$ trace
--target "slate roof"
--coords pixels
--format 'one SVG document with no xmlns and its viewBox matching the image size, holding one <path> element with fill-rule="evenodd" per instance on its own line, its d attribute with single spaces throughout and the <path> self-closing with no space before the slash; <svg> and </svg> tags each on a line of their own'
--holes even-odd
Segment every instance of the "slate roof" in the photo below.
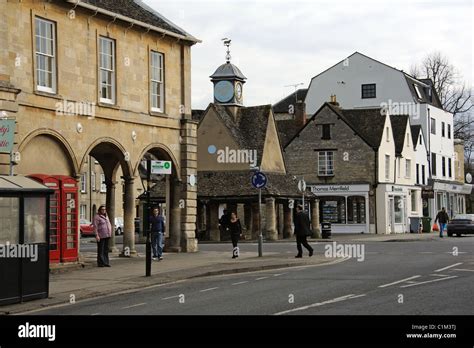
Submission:
<svg viewBox="0 0 474 348">
<path fill-rule="evenodd" d="M 192 120 L 200 121 L 205 112 L 205 110 L 199 109 L 193 109 L 192 112 Z"/>
<path fill-rule="evenodd" d="M 405 73 L 405 76 L 409 89 L 413 96 L 414 100 L 420 103 L 427 103 L 439 108 L 443 109 L 440 101 L 436 91 L 433 86 L 432 79 L 417 79 Z M 421 99 L 419 98 L 416 92 L 414 85 L 417 85 L 420 92 Z M 427 92 L 430 88 L 432 93 L 431 98 Z"/>
<path fill-rule="evenodd" d="M 392 127 L 392 131 L 395 143 L 395 149 L 396 155 L 401 155 L 406 137 L 406 128 L 409 116 L 405 115 L 391 115 L 390 118 Z"/>
<path fill-rule="evenodd" d="M 251 179 L 254 172 L 248 171 L 243 171 L 213 172 L 208 171 L 204 172 L 198 172 L 198 194 L 199 198 L 226 198 L 230 197 L 234 198 L 254 197 L 258 195 L 258 190 L 251 185 Z M 262 195 L 286 198 L 300 198 L 301 194 L 297 188 L 298 181 L 293 179 L 293 175 L 281 174 L 271 174 L 266 174 L 268 181 L 266 186 L 262 191 Z M 304 195 L 309 198 L 314 196 L 311 192 L 307 191 Z"/>
<path fill-rule="evenodd" d="M 418 144 L 419 135 L 421 130 L 421 125 L 412 125 L 411 127 L 411 131 L 414 148 L 416 149 L 416 148 Z"/>
<path fill-rule="evenodd" d="M 283 147 L 296 135 L 301 127 L 299 127 L 294 119 L 290 119 L 288 120 L 276 120 L 276 125 L 280 140 Z"/>
<path fill-rule="evenodd" d="M 81 0 L 81 2 L 127 17 L 168 31 L 186 37 L 192 41 L 199 41 L 182 29 L 164 17 L 156 11 L 144 3 L 140 0 Z"/>
<path fill-rule="evenodd" d="M 241 80 L 245 80 L 246 78 L 243 74 L 238 67 L 229 62 L 226 62 L 217 68 L 215 72 L 209 77 L 214 78 L 228 78 L 235 77 Z"/>
<path fill-rule="evenodd" d="M 235 118 L 225 106 L 218 104 L 211 103 L 207 109 L 213 108 L 216 114 L 221 120 L 233 138 L 241 149 L 257 150 L 257 165 L 260 167 L 266 136 L 267 127 L 271 111 L 271 105 L 265 105 L 249 107 L 239 107 Z"/>
<path fill-rule="evenodd" d="M 273 105 L 273 112 L 276 113 L 283 113 L 287 114 L 289 111 L 289 106 L 295 104 L 297 100 L 299 101 L 303 101 L 305 100 L 308 90 L 307 88 L 305 89 L 299 89 L 281 100 Z"/>
</svg>

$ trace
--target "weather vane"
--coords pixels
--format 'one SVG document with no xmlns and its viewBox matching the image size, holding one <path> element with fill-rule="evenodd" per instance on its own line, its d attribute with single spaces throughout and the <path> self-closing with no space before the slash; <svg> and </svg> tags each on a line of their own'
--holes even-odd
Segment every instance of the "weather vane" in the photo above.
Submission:
<svg viewBox="0 0 474 348">
<path fill-rule="evenodd" d="M 227 63 L 229 63 L 231 59 L 230 50 L 231 39 L 225 38 L 222 39 L 224 46 L 226 46 L 227 47 L 226 58 Z"/>
</svg>

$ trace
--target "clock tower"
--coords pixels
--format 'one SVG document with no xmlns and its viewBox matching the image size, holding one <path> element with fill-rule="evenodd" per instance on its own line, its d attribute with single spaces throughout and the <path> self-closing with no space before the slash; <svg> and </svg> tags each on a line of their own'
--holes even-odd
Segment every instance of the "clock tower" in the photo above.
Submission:
<svg viewBox="0 0 474 348">
<path fill-rule="evenodd" d="M 214 87 L 214 102 L 218 104 L 232 106 L 243 106 L 243 85 L 245 82 L 246 78 L 238 68 L 230 62 L 231 57 L 229 47 L 231 42 L 232 41 L 226 38 L 222 40 L 227 48 L 226 59 L 226 63 L 222 64 L 210 77 Z"/>
</svg>

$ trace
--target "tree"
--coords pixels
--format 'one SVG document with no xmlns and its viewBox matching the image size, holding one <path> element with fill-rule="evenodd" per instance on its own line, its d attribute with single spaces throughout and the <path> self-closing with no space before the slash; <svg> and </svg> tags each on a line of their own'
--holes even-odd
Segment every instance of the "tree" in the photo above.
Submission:
<svg viewBox="0 0 474 348">
<path fill-rule="evenodd" d="M 453 132 L 454 138 L 463 139 L 466 143 L 472 143 L 474 135 L 472 135 L 471 127 L 474 122 L 474 118 L 471 114 L 474 105 L 473 103 L 472 90 L 467 88 L 460 75 L 446 57 L 439 52 L 434 52 L 429 54 L 425 57 L 420 65 L 414 65 L 410 70 L 410 74 L 416 78 L 428 78 L 432 80 L 434 88 L 438 95 L 443 109 L 453 114 L 453 119 L 454 127 Z"/>
</svg>

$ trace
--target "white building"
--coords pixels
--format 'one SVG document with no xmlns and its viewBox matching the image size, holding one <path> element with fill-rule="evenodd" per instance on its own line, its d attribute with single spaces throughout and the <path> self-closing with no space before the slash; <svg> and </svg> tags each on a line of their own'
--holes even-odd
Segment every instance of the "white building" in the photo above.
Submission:
<svg viewBox="0 0 474 348">
<path fill-rule="evenodd" d="M 312 78 L 305 100 L 308 114 L 312 115 L 332 95 L 336 95 L 341 108 L 345 109 L 364 108 L 383 108 L 391 115 L 409 115 L 411 124 L 420 126 L 426 140 L 427 160 L 426 185 L 423 194 L 425 198 L 423 215 L 433 217 L 441 207 L 446 207 L 451 216 L 465 211 L 464 200 L 462 196 L 471 192 L 472 186 L 455 181 L 454 167 L 453 122 L 452 114 L 443 110 L 436 92 L 432 86 L 431 79 L 418 80 L 399 70 L 357 52 L 351 55 L 323 72 Z M 418 166 L 413 165 L 414 175 L 415 179 L 422 177 L 422 166 L 421 153 L 417 151 Z"/>
</svg>

